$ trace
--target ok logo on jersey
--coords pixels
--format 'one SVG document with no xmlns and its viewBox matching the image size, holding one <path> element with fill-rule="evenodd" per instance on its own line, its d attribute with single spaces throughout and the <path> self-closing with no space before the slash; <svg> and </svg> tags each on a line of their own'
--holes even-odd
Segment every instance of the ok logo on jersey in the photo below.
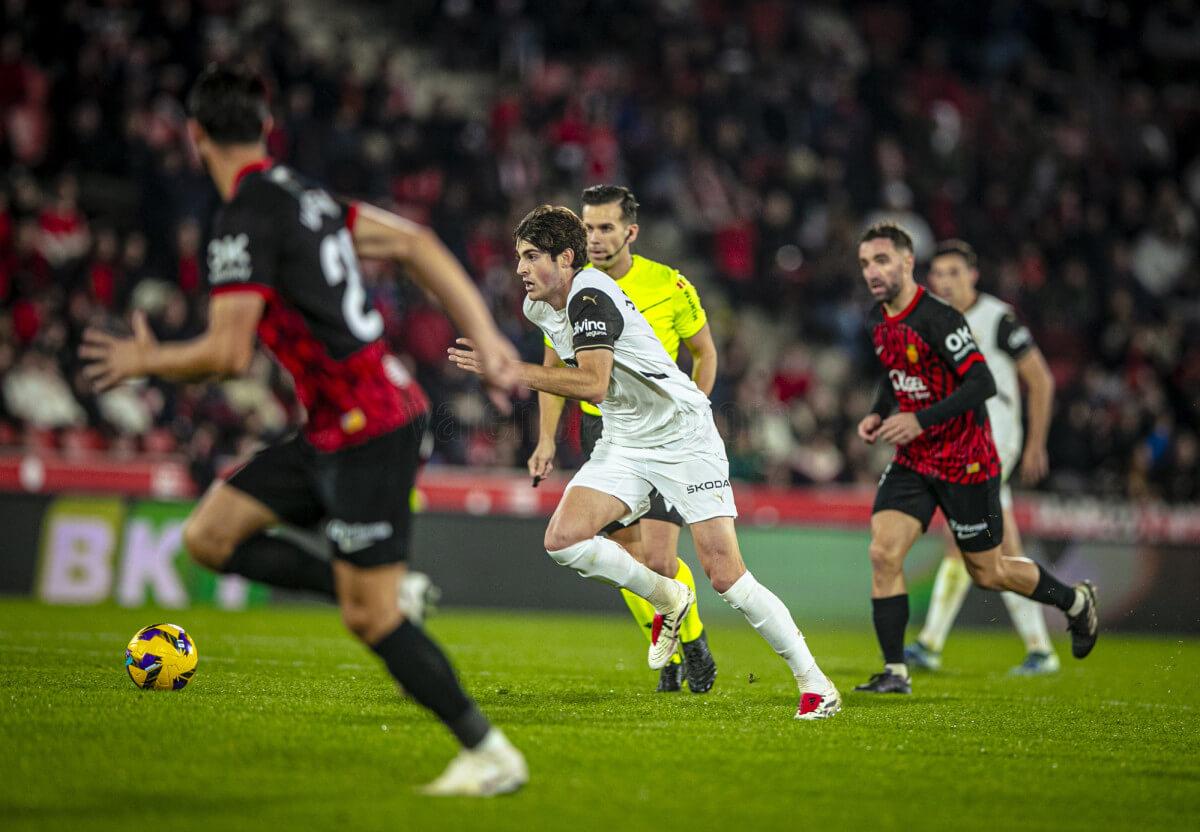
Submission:
<svg viewBox="0 0 1200 832">
<path fill-rule="evenodd" d="M 952 355 L 955 362 L 959 361 L 971 352 L 977 348 L 970 327 L 963 325 L 947 336 L 944 341 L 945 347 Z"/>
</svg>

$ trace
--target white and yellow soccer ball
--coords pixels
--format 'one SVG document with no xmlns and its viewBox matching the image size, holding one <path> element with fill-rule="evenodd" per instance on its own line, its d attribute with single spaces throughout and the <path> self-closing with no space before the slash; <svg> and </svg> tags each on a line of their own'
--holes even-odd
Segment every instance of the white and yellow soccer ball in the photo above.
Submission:
<svg viewBox="0 0 1200 832">
<path fill-rule="evenodd" d="M 132 681 L 140 688 L 148 690 L 180 690 L 186 686 L 194 674 L 198 661 L 198 653 L 195 641 L 183 628 L 176 625 L 163 623 L 144 628 L 134 635 L 126 649 L 125 666 Z"/>
</svg>

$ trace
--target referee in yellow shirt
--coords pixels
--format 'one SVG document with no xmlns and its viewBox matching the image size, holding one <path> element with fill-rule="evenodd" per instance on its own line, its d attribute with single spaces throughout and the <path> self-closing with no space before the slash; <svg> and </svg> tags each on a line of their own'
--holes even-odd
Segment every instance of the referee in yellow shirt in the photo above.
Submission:
<svg viewBox="0 0 1200 832">
<path fill-rule="evenodd" d="M 638 237 L 637 200 L 627 187 L 597 184 L 582 193 L 582 219 L 586 229 L 590 265 L 609 275 L 644 315 L 671 358 L 677 359 L 681 341 L 693 356 L 693 380 L 706 395 L 711 394 L 717 371 L 717 352 L 699 296 L 690 282 L 671 267 L 632 254 L 631 247 Z M 626 528 L 617 523 L 604 531 L 633 554 L 635 558 L 662 575 L 682 581 L 695 591 L 695 583 L 689 567 L 676 553 L 683 519 L 655 490 L 649 512 Z M 681 652 L 661 672 L 657 691 L 674 692 L 681 690 L 685 673 L 690 691 L 703 694 L 712 688 L 717 672 L 695 604 L 681 626 Z M 539 442 L 527 465 L 532 476 L 544 477 L 553 469 L 558 425 L 565 402 L 564 398 L 539 392 L 540 424 Z M 581 440 L 584 454 L 589 457 L 604 428 L 599 409 L 582 401 Z M 626 604 L 649 641 L 655 613 L 650 603 L 622 589 Z M 556 366 L 561 363 L 552 346 L 545 344 L 544 365 Z"/>
</svg>

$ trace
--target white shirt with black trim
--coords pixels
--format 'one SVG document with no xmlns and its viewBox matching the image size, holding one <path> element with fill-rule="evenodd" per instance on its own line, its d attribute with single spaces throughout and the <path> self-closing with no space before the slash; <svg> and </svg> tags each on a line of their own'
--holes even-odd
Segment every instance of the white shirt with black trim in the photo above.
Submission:
<svg viewBox="0 0 1200 832">
<path fill-rule="evenodd" d="M 996 445 L 1003 458 L 1019 452 L 1023 441 L 1022 407 L 1017 362 L 1035 346 L 1031 333 L 1017 318 L 1012 307 L 995 297 L 985 293 L 979 293 L 975 302 L 964 314 L 995 381 L 997 393 L 987 401 L 988 415 Z"/>
<path fill-rule="evenodd" d="M 614 354 L 613 371 L 605 399 L 598 405 L 604 421 L 604 439 L 618 446 L 644 448 L 660 446 L 692 434 L 710 420 L 710 401 L 669 356 L 644 317 L 610 277 L 595 268 L 586 268 L 575 275 L 565 309 L 557 311 L 546 302 L 525 299 L 523 314 L 543 331 L 564 363 L 576 367 L 576 353 L 589 349 L 611 349 Z"/>
</svg>

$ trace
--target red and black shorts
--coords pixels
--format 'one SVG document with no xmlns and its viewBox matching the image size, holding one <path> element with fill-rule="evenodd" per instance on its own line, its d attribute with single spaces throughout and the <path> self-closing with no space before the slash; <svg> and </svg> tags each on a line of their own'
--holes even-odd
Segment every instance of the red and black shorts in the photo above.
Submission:
<svg viewBox="0 0 1200 832">
<path fill-rule="evenodd" d="M 313 529 L 320 528 L 331 542 L 335 557 L 364 568 L 407 561 L 411 529 L 411 492 L 422 461 L 421 452 L 427 417 L 422 415 L 402 427 L 354 446 L 332 452 L 320 452 L 299 435 L 262 450 L 228 479 L 228 484 L 266 505 L 287 524 Z"/>
<path fill-rule="evenodd" d="M 954 483 L 920 474 L 894 462 L 888 465 L 880 479 L 872 513 L 888 510 L 898 511 L 916 518 L 926 530 L 936 510 L 940 507 L 954 535 L 958 547 L 964 552 L 983 552 L 1001 545 L 1003 538 L 1003 517 L 1000 497 L 1001 477 L 993 477 L 981 483 Z"/>
<path fill-rule="evenodd" d="M 643 515 L 631 522 L 629 526 L 635 525 L 643 519 L 658 520 L 671 523 L 679 527 L 684 525 L 683 518 L 677 510 L 669 506 L 656 488 L 650 495 L 650 509 Z M 601 417 L 582 412 L 580 428 L 581 449 L 585 458 L 590 460 L 596 443 L 603 435 L 603 421 Z M 601 534 L 608 535 L 625 527 L 620 521 L 616 521 L 603 529 Z"/>
</svg>

